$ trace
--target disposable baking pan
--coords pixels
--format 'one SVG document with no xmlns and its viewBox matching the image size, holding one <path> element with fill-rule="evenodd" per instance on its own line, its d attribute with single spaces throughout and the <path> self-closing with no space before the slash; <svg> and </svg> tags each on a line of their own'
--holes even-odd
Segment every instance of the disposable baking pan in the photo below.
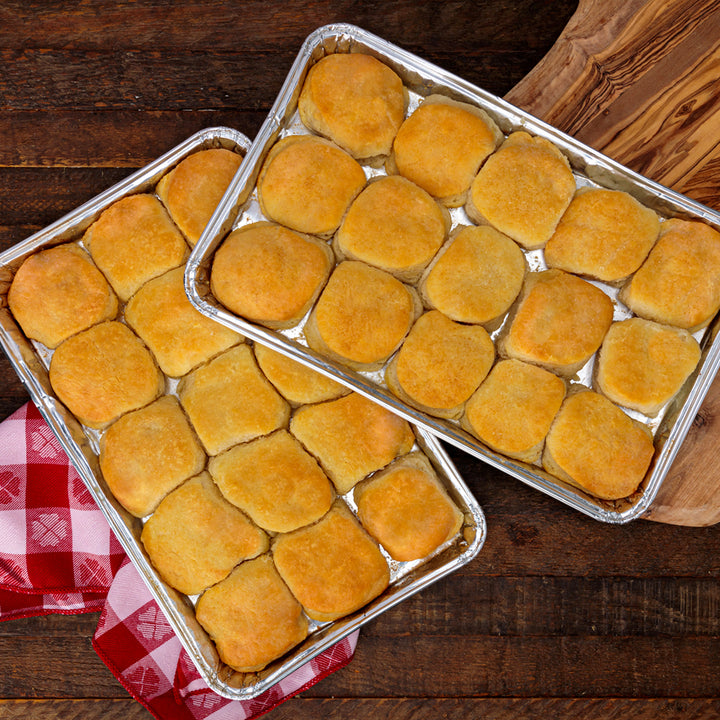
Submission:
<svg viewBox="0 0 720 720">
<path fill-rule="evenodd" d="M 384 383 L 384 371 L 356 372 L 317 353 L 308 347 L 302 331 L 305 320 L 289 331 L 272 331 L 232 314 L 218 302 L 210 290 L 209 275 L 214 253 L 228 233 L 239 226 L 264 219 L 257 197 L 256 182 L 262 164 L 273 143 L 287 135 L 309 133 L 298 117 L 297 103 L 304 79 L 311 66 L 326 54 L 356 52 L 370 54 L 390 66 L 401 78 L 409 92 L 411 113 L 422 98 L 436 92 L 480 107 L 490 115 L 505 134 L 519 130 L 548 139 L 564 152 L 570 163 L 578 185 L 624 190 L 661 216 L 702 220 L 716 229 L 720 228 L 720 214 L 645 178 L 547 124 L 474 85 L 378 37 L 352 25 L 336 24 L 319 28 L 308 37 L 299 52 L 270 113 L 254 141 L 245 161 L 186 265 L 186 286 L 190 299 L 200 311 L 256 340 L 331 376 L 450 443 L 527 484 L 600 521 L 623 524 L 640 516 L 650 506 L 670 467 L 717 370 L 720 350 L 717 342 L 718 318 L 696 337 L 702 345 L 702 361 L 676 398 L 653 419 L 630 412 L 653 432 L 656 450 L 652 464 L 638 490 L 630 497 L 616 501 L 602 501 L 546 473 L 539 465 L 511 460 L 489 449 L 454 422 L 439 419 L 414 409 L 394 396 Z M 614 300 L 616 321 L 630 314 L 616 299 L 617 290 L 597 282 Z M 525 253 L 530 270 L 545 269 L 542 250 Z M 461 207 L 451 210 L 453 225 L 472 223 Z M 590 385 L 593 359 L 579 373 L 577 381 Z M 366 166 L 367 178 L 384 174 L 384 170 Z"/>
<path fill-rule="evenodd" d="M 310 624 L 311 631 L 306 641 L 259 673 L 237 673 L 221 662 L 211 640 L 195 619 L 192 606 L 196 599 L 181 595 L 160 578 L 144 552 L 140 538 L 143 521 L 128 514 L 113 497 L 102 477 L 97 456 L 100 433 L 80 425 L 54 395 L 48 379 L 48 368 L 52 353 L 43 346 L 26 338 L 15 322 L 8 308 L 7 293 L 15 272 L 26 257 L 42 249 L 62 243 L 80 240 L 85 229 L 109 206 L 125 196 L 141 192 L 152 192 L 158 180 L 186 156 L 198 150 L 214 147 L 225 147 L 246 154 L 251 141 L 235 130 L 220 127 L 206 129 L 194 135 L 150 164 L 39 232 L 0 255 L 0 342 L 13 367 L 27 388 L 32 399 L 58 438 L 111 527 L 136 567 L 208 686 L 218 694 L 233 699 L 247 699 L 255 697 L 349 634 L 391 607 L 473 559 L 482 547 L 486 536 L 485 519 L 481 508 L 468 490 L 437 439 L 425 429 L 415 427 L 416 447 L 427 456 L 444 486 L 465 517 L 459 534 L 425 560 L 408 563 L 390 561 L 391 581 L 389 588 L 371 603 L 355 613 L 335 622 Z M 167 378 L 167 391 L 172 393 L 178 382 Z M 352 491 L 346 498 L 352 507 Z"/>
</svg>

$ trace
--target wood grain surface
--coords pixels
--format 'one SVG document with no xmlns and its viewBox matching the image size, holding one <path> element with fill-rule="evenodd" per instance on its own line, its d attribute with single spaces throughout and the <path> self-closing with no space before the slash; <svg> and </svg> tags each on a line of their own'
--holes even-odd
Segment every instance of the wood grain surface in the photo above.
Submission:
<svg viewBox="0 0 720 720">
<path fill-rule="evenodd" d="M 520 0 L 359 2 L 352 0 L 195 0 L 89 0 L 73 4 L 47 0 L 0 0 L 0 249 L 11 246 L 145 164 L 201 128 L 228 124 L 252 137 L 260 127 L 304 38 L 317 27 L 331 22 L 353 22 L 501 96 L 514 90 L 542 116 L 553 107 L 559 124 L 587 142 L 590 126 L 614 153 L 633 146 L 629 164 L 643 171 L 675 166 L 687 153 L 718 138 L 717 128 L 701 132 L 715 97 L 709 89 L 698 102 L 672 91 L 679 68 L 713 67 L 708 49 L 719 35 L 707 22 L 717 14 L 708 2 L 594 2 Z M 264 716 L 270 720 L 362 720 L 513 719 L 522 718 L 672 720 L 720 718 L 720 529 L 638 521 L 619 527 L 596 522 L 450 447 L 452 459 L 487 513 L 488 538 L 474 562 L 394 608 L 363 629 L 351 664 Z M 97 614 L 32 618 L 0 623 L 0 718 L 146 719 L 151 715 L 128 695 L 91 648 Z M 4 357 L 0 357 L 0 417 L 5 417 L 29 399 Z M 712 205 L 713 164 L 709 148 L 702 172 L 683 190 Z M 693 129 L 668 159 L 663 157 L 673 126 Z M 646 112 L 643 147 L 622 130 Z M 716 415 L 703 408 L 695 429 L 712 437 Z M 647 76 L 670 50 L 672 58 L 651 77 Z M 638 67 L 634 83 L 619 68 Z"/>
</svg>

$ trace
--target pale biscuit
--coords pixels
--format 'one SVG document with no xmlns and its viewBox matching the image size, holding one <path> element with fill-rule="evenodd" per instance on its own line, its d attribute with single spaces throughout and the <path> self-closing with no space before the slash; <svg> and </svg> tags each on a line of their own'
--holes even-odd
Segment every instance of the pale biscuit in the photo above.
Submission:
<svg viewBox="0 0 720 720">
<path fill-rule="evenodd" d="M 485 380 L 467 403 L 462 425 L 490 448 L 506 456 L 532 463 L 540 459 L 545 438 L 566 394 L 566 384 L 557 376 L 545 369 L 516 360 L 510 359 L 501 361 L 495 365 Z"/>
<path fill-rule="evenodd" d="M 656 241 L 661 224 L 656 213 L 643 205 L 626 192 L 597 188 L 580 188 L 560 220 L 554 233 L 545 246 L 544 256 L 548 266 L 611 283 L 616 283 L 626 278 L 638 269 Z"/>
<path fill-rule="evenodd" d="M 561 151 L 549 141 L 541 137 L 534 137 L 523 131 L 511 133 L 502 145 L 484 164 L 473 181 L 468 196 L 466 210 L 471 219 L 479 223 L 489 223 L 527 249 L 541 248 L 548 241 L 576 191 L 576 183 L 568 161 Z"/>
<path fill-rule="evenodd" d="M 418 560 L 429 555 L 456 535 L 462 527 L 463 515 L 442 486 L 427 458 L 420 453 L 414 453 L 401 459 L 359 484 L 354 491 L 354 497 L 358 510 L 358 517 L 364 527 L 385 549 L 393 559 L 401 562 Z"/>
<path fill-rule="evenodd" d="M 338 53 L 326 56 L 313 65 L 306 76 L 298 102 L 298 110 L 302 121 L 309 129 L 327 137 L 358 159 L 374 161 L 389 154 L 393 140 L 403 120 L 407 101 L 407 93 L 398 75 L 386 65 L 371 56 L 359 53 Z"/>
<path fill-rule="evenodd" d="M 333 246 L 338 258 L 359 260 L 389 272 L 405 282 L 415 282 L 445 241 L 451 222 L 447 209 L 438 204 L 430 195 L 413 183 L 400 176 L 388 176 L 369 183 L 353 202 L 334 238 Z"/>
<path fill-rule="evenodd" d="M 335 486 L 339 494 L 345 494 L 358 482 L 370 473 L 383 467 L 399 456 L 409 452 L 415 441 L 410 425 L 406 421 L 377 404 L 354 392 L 339 399 L 299 408 L 291 419 L 290 430 L 317 459 Z"/>
<path fill-rule="evenodd" d="M 489 115 L 476 106 L 454 100 L 442 95 L 429 95 L 403 123 L 395 138 L 392 154 L 386 164 L 388 172 L 401 174 L 421 187 L 445 205 L 451 207 L 458 207 L 463 204 L 472 180 L 484 160 L 493 152 L 503 139 L 502 133 Z"/>
<path fill-rule="evenodd" d="M 386 589 L 389 583 L 389 567 L 379 548 L 342 501 L 338 501 L 322 519 L 313 525 L 276 537 L 272 544 L 273 557 L 278 571 L 311 618 L 322 622 L 335 620 L 361 608 Z"/>
<path fill-rule="evenodd" d="M 227 236 L 215 254 L 211 272 L 211 288 L 214 295 L 224 306 L 239 316 L 274 329 L 288 328 L 299 322 L 317 297 L 327 279 L 334 261 L 332 250 L 325 242 L 311 236 L 301 235 L 279 225 L 262 222 L 240 227 Z"/>
<path fill-rule="evenodd" d="M 676 395 L 699 362 L 701 353 L 698 343 L 687 330 L 663 325 L 639 318 L 632 318 L 615 324 L 610 327 L 599 353 L 595 368 L 595 386 L 604 394 L 619 405 L 653 416 Z"/>
<path fill-rule="evenodd" d="M 201 313 L 192 305 L 185 292 L 183 267 L 179 267 L 146 283 L 128 302 L 125 309 L 125 320 L 143 340 L 152 352 L 163 372 L 170 377 L 180 377 L 215 355 L 241 341 L 242 336 Z"/>
<path fill-rule="evenodd" d="M 156 187 L 156 192 L 168 210 L 173 220 L 183 233 L 192 247 L 196 244 L 242 161 L 241 156 L 230 150 L 219 148 L 211 148 L 196 152 L 186 157 L 168 173 L 161 178 Z"/>
<path fill-rule="evenodd" d="M 118 311 L 117 297 L 105 278 L 91 260 L 88 254 L 77 245 L 70 243 L 46 249 L 33 254 L 26 258 L 14 276 L 7 298 L 10 310 L 27 337 L 42 343 L 52 349 L 72 335 L 97 323 L 115 318 Z"/>
<path fill-rule="evenodd" d="M 428 414 L 446 418 L 457 418 L 462 412 L 465 403 L 485 377 L 493 364 L 495 353 L 494 345 L 487 331 L 480 326 L 464 325 L 454 322 L 438 311 L 433 310 L 426 313 L 417 320 L 400 349 L 392 359 L 385 373 L 385 380 L 392 392 L 410 405 Z"/>
<path fill-rule="evenodd" d="M 189 254 L 189 247 L 158 198 L 148 194 L 139 194 L 126 197 L 110 205 L 88 229 L 82 239 L 96 264 L 106 277 L 121 300 L 126 301 L 148 280 L 184 263 Z"/>
<path fill-rule="evenodd" d="M 336 266 L 303 328 L 309 346 L 316 351 L 353 368 L 369 370 L 379 368 L 400 345 L 421 310 L 421 303 L 416 291 L 386 272 L 357 261 L 345 261 Z"/>
<path fill-rule="evenodd" d="M 188 480 L 167 495 L 143 526 L 141 540 L 153 565 L 166 582 L 179 591 L 188 595 L 197 594 L 225 578 L 238 563 L 268 551 L 268 536 L 235 507 L 224 499 L 207 472 Z"/>
<path fill-rule="evenodd" d="M 107 321 L 72 336 L 58 346 L 50 362 L 49 377 L 53 389 L 60 399 L 80 422 L 91 428 L 101 429 L 124 413 L 141 407 L 153 401 L 164 391 L 165 379 L 145 345 L 126 325 L 116 321 Z"/>
<path fill-rule="evenodd" d="M 720 308 L 720 233 L 704 223 L 677 219 L 670 219 L 662 223 L 658 240 L 641 267 L 630 279 L 620 292 L 619 299 L 637 315 L 661 323 L 676 326 L 694 332 L 705 327 Z"/>
<path fill-rule="evenodd" d="M 205 465 L 206 457 L 200 444 L 177 400 L 173 396 L 167 395 L 145 407 L 123 416 L 110 426 L 100 441 L 100 468 L 113 496 L 134 516 L 143 517 L 154 511 L 165 495 L 187 479 L 199 473 Z"/>
<path fill-rule="evenodd" d="M 208 454 L 215 455 L 238 443 L 245 442 L 269 433 L 287 424 L 290 412 L 289 405 L 279 394 L 257 367 L 249 345 L 241 344 L 214 358 L 182 379 L 178 386 L 178 397 Z"/>
<path fill-rule="evenodd" d="M 365 185 L 366 179 L 363 169 L 350 155 L 329 141 L 315 136 L 303 135 L 292 135 L 279 140 L 270 150 L 260 171 L 257 183 L 259 204 L 265 217 L 299 232 L 328 237 L 337 229 L 349 205 Z"/>
<path fill-rule="evenodd" d="M 316 461 L 291 434 L 281 429 L 271 435 L 235 446 L 210 460 L 209 471 L 226 499 L 244 511 L 261 527 L 270 532 L 288 532 L 316 521 L 328 511 L 335 496 L 331 483 Z"/>
<path fill-rule="evenodd" d="M 196 605 L 196 618 L 216 645 L 221 660 L 230 667 L 240 672 L 256 672 L 283 655 L 305 639 L 308 633 L 308 622 L 299 603 L 294 598 L 276 570 L 270 556 L 263 555 L 258 558 L 241 563 L 228 577 L 202 594 Z"/>
</svg>

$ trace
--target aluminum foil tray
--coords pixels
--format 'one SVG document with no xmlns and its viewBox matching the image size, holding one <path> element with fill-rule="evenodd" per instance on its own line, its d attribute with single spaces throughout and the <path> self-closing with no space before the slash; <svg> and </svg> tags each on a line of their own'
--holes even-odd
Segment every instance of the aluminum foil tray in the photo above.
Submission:
<svg viewBox="0 0 720 720">
<path fill-rule="evenodd" d="M 720 214 L 643 177 L 523 111 L 452 74 L 353 25 L 337 24 L 318 28 L 303 44 L 269 115 L 255 139 L 243 165 L 186 265 L 186 289 L 193 304 L 202 312 L 256 340 L 337 379 L 448 442 L 533 487 L 598 520 L 611 523 L 625 523 L 640 516 L 652 503 L 718 369 L 720 346 L 715 340 L 719 324 L 717 316 L 709 327 L 695 336 L 702 345 L 702 358 L 696 370 L 678 396 L 655 418 L 629 413 L 649 426 L 654 436 L 656 451 L 651 467 L 636 493 L 620 501 L 602 501 L 547 474 L 539 465 L 515 461 L 493 452 L 460 427 L 458 422 L 439 419 L 412 408 L 393 395 L 384 383 L 384 368 L 375 372 L 356 372 L 317 353 L 307 346 L 302 330 L 305 319 L 289 331 L 272 331 L 236 316 L 221 305 L 209 289 L 209 273 L 214 253 L 231 229 L 264 219 L 257 197 L 256 183 L 263 161 L 272 145 L 286 135 L 308 133 L 297 112 L 297 101 L 308 69 L 327 53 L 362 52 L 373 56 L 390 66 L 404 82 L 410 96 L 408 115 L 426 95 L 438 93 L 482 107 L 506 135 L 519 129 L 546 138 L 560 148 L 569 160 L 578 185 L 624 190 L 664 218 L 675 217 L 701 220 L 720 230 Z M 615 301 L 615 320 L 630 316 L 626 308 L 616 301 L 617 289 L 596 282 Z M 530 270 L 545 270 L 542 250 L 525 253 Z M 451 209 L 453 226 L 471 223 L 463 208 Z M 578 380 L 589 386 L 593 359 L 578 374 Z M 364 167 L 367 178 L 384 174 L 382 169 Z"/>
</svg>

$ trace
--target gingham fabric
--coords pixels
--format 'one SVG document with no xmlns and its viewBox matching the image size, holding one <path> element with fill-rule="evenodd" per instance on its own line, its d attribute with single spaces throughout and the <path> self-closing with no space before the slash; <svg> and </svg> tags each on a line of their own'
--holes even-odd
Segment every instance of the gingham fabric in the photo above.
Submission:
<svg viewBox="0 0 720 720">
<path fill-rule="evenodd" d="M 357 632 L 306 664 L 254 700 L 232 701 L 215 694 L 205 683 L 138 574 L 113 535 L 105 519 L 56 438 L 33 404 L 29 402 L 0 424 L 0 620 L 54 613 L 72 614 L 103 611 L 92 642 L 97 653 L 131 695 L 160 720 L 249 720 L 265 713 L 293 695 L 303 691 L 352 660 L 357 640 Z"/>
</svg>

